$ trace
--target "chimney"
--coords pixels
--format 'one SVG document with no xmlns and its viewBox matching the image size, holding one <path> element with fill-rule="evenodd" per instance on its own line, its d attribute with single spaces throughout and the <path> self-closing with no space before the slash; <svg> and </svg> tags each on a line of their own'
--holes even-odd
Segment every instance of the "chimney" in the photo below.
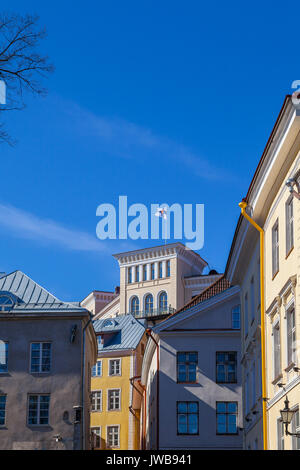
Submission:
<svg viewBox="0 0 300 470">
<path fill-rule="evenodd" d="M 120 294 L 120 286 L 116 286 L 115 289 L 115 294 L 118 295 Z"/>
</svg>

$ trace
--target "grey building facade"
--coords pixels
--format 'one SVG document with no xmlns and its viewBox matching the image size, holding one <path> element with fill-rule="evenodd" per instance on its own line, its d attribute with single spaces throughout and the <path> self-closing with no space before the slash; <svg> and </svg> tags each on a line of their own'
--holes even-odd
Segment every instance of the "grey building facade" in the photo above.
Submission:
<svg viewBox="0 0 300 470">
<path fill-rule="evenodd" d="M 230 286 L 227 280 L 223 277 L 173 315 L 152 329 L 151 335 L 155 341 L 148 341 L 143 364 L 142 383 L 147 391 L 147 409 L 142 411 L 147 432 L 145 447 L 149 449 L 243 449 L 241 379 L 240 303 L 239 288 Z"/>
<path fill-rule="evenodd" d="M 63 449 L 90 449 L 90 369 L 96 361 L 97 347 L 95 335 L 88 311 L 77 304 L 61 302 L 19 270 L 0 278 L 0 449 Z"/>
</svg>

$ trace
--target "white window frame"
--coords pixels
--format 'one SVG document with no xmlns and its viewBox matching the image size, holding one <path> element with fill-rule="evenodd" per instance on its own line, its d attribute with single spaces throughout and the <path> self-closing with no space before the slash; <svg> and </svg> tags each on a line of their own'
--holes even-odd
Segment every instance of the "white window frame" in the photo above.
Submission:
<svg viewBox="0 0 300 470">
<path fill-rule="evenodd" d="M 280 322 L 278 318 L 278 322 L 274 323 L 272 330 L 273 334 L 273 380 L 277 379 L 280 375 L 282 370 L 281 355 L 281 337 Z M 276 367 L 276 358 L 275 360 L 276 354 L 275 334 L 275 330 L 278 330 L 279 338 L 279 350 L 278 352 L 279 356 L 278 360 L 279 364 L 279 370 L 277 374 Z"/>
<path fill-rule="evenodd" d="M 103 361 L 101 360 L 97 360 L 96 364 L 92 367 L 92 371 L 93 369 L 93 367 L 97 367 L 96 368 L 96 374 L 91 376 L 93 377 L 91 378 L 102 377 L 103 373 Z M 102 364 L 101 365 L 101 372 L 102 373 L 98 374 L 98 363 Z"/>
<path fill-rule="evenodd" d="M 293 210 L 294 212 L 293 201 L 293 196 L 291 195 L 286 202 L 285 206 L 286 224 L 285 229 L 286 227 L 286 256 L 288 256 L 291 251 L 294 247 L 294 215 Z M 290 211 L 289 209 L 291 206 L 292 210 Z"/>
<path fill-rule="evenodd" d="M 291 408 L 293 409 L 294 413 L 291 424 L 292 432 L 293 433 L 299 433 L 300 429 L 300 415 L 299 406 L 297 405 Z M 292 436 L 292 450 L 293 450 L 300 450 L 300 437 L 294 436 Z M 295 422 L 296 414 L 298 411 L 298 426 L 295 426 Z M 297 449 L 297 446 L 299 446 L 299 448 Z"/>
<path fill-rule="evenodd" d="M 27 397 L 27 425 L 31 427 L 38 427 L 43 426 L 49 427 L 50 425 L 50 410 L 51 394 L 47 393 L 29 393 Z M 29 411 L 30 397 L 33 396 L 38 396 L 38 403 L 37 414 L 38 422 L 35 424 L 29 423 Z M 42 396 L 49 396 L 48 418 L 48 423 L 40 423 L 40 397 Z"/>
<path fill-rule="evenodd" d="M 296 315 L 295 300 L 293 297 L 290 302 L 286 305 L 285 309 L 286 325 L 286 367 L 288 367 L 292 364 L 296 364 L 296 357 L 297 351 L 295 347 L 294 353 L 294 357 L 292 357 L 292 361 L 290 363 L 289 358 L 289 352 L 288 323 L 289 321 L 288 316 L 290 315 L 289 311 L 294 308 L 294 312 L 295 324 L 292 330 L 292 337 L 294 333 L 296 339 Z"/>
<path fill-rule="evenodd" d="M 93 448 L 98 449 L 102 449 L 102 426 L 92 426 L 91 429 L 91 434 L 97 434 L 95 435 L 99 438 L 100 442 L 100 446 L 98 447 L 96 446 Z M 99 434 L 95 433 L 94 430 L 99 430 Z"/>
<path fill-rule="evenodd" d="M 277 450 L 284 450 L 284 446 L 285 442 L 284 437 L 285 435 L 284 426 L 283 422 L 281 418 L 278 418 L 277 421 Z"/>
<path fill-rule="evenodd" d="M 120 425 L 118 424 L 111 424 L 106 426 L 106 448 L 112 449 L 113 448 L 120 448 Z M 109 428 L 113 428 L 112 427 L 118 428 L 118 445 L 116 446 L 109 446 L 108 441 L 109 443 L 108 437 L 109 439 Z"/>
<path fill-rule="evenodd" d="M 108 362 L 108 376 L 112 377 L 117 376 L 122 376 L 122 362 L 121 358 L 110 358 Z M 119 373 L 110 374 L 110 363 L 114 361 L 119 361 Z"/>
<path fill-rule="evenodd" d="M 7 374 L 8 372 L 8 364 L 9 346 L 9 342 L 7 341 L 2 341 L 1 339 L 1 347 L 4 347 L 5 362 L 6 370 L 0 371 L 0 375 L 3 374 Z"/>
<path fill-rule="evenodd" d="M 122 407 L 122 403 L 121 401 L 122 397 L 121 388 L 120 388 L 114 387 L 116 388 L 111 388 L 107 389 L 107 411 L 112 412 L 119 411 L 117 412 L 121 411 Z M 115 408 L 111 409 L 109 407 L 109 392 L 111 392 L 112 391 L 118 391 L 119 393 L 119 408 Z"/>
<path fill-rule="evenodd" d="M 275 276 L 279 271 L 279 221 L 278 218 L 272 228 L 272 234 L 271 232 L 272 240 L 272 278 L 276 277 Z M 275 234 L 277 231 L 277 239 L 275 239 Z"/>
<path fill-rule="evenodd" d="M 92 413 L 97 412 L 102 412 L 103 408 L 103 393 L 101 389 L 97 390 L 94 390 L 90 393 L 92 394 L 91 401 L 91 411 Z M 93 395 L 98 393 L 99 394 L 100 392 L 100 409 L 93 409 Z M 97 403 L 97 399 L 98 401 L 97 397 L 95 403 Z"/>
<path fill-rule="evenodd" d="M 30 357 L 29 368 L 30 374 L 47 374 L 51 373 L 52 367 L 52 342 L 50 341 L 31 341 L 30 344 Z M 49 344 L 51 345 L 50 352 L 50 367 L 48 371 L 43 371 L 41 370 L 42 366 L 42 351 L 43 353 L 42 346 L 44 344 Z M 39 344 L 40 346 L 40 353 L 39 370 L 37 371 L 33 371 L 32 368 L 32 345 L 35 344 Z"/>
</svg>

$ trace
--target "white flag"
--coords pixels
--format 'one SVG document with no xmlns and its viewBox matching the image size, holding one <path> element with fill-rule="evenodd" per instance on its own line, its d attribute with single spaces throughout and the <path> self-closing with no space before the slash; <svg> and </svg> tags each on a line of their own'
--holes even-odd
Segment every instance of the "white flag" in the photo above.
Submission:
<svg viewBox="0 0 300 470">
<path fill-rule="evenodd" d="M 167 218 L 167 208 L 162 207 L 158 207 L 156 212 L 155 215 L 156 216 L 161 217 L 166 220 Z"/>
</svg>

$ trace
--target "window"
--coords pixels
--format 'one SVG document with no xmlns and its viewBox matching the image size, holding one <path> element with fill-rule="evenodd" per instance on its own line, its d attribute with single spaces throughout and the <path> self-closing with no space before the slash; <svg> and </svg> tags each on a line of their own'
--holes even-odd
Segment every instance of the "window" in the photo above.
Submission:
<svg viewBox="0 0 300 470">
<path fill-rule="evenodd" d="M 92 392 L 91 409 L 93 412 L 97 412 L 102 411 L 102 392 L 101 390 L 99 391 L 94 391 Z"/>
<path fill-rule="evenodd" d="M 102 361 L 97 361 L 96 366 L 95 364 L 92 368 L 92 377 L 102 376 Z"/>
<path fill-rule="evenodd" d="M 31 343 L 31 364 L 30 369 L 31 373 L 39 373 L 50 372 L 51 366 L 51 343 L 45 342 L 38 343 Z"/>
<path fill-rule="evenodd" d="M 284 450 L 284 434 L 285 436 L 284 425 L 282 420 L 281 418 L 277 420 L 277 449 L 280 450 Z"/>
<path fill-rule="evenodd" d="M 217 383 L 237 383 L 237 352 L 216 352 L 216 373 Z"/>
<path fill-rule="evenodd" d="M 49 425 L 49 415 L 50 395 L 29 395 L 28 400 L 28 425 Z"/>
<path fill-rule="evenodd" d="M 239 330 L 240 328 L 240 305 L 236 306 L 232 309 L 232 329 L 236 329 Z"/>
<path fill-rule="evenodd" d="M 170 265 L 170 261 L 169 259 L 166 263 L 166 277 L 170 277 L 170 271 L 171 273 Z"/>
<path fill-rule="evenodd" d="M 151 265 L 151 280 L 154 280 L 155 278 L 155 265 L 153 262 Z"/>
<path fill-rule="evenodd" d="M 147 279 L 147 266 L 145 263 L 143 266 L 143 280 L 146 281 Z"/>
<path fill-rule="evenodd" d="M 160 312 L 167 312 L 168 308 L 167 292 L 161 292 L 159 296 L 159 308 Z"/>
<path fill-rule="evenodd" d="M 299 409 L 297 409 L 294 414 L 292 420 L 292 433 L 296 433 L 300 431 L 299 426 Z M 300 437 L 294 436 L 292 438 L 292 449 L 295 450 L 300 450 Z"/>
<path fill-rule="evenodd" d="M 279 270 L 279 232 L 278 219 L 272 229 L 272 278 L 276 275 Z"/>
<path fill-rule="evenodd" d="M 293 197 L 290 197 L 286 203 L 286 255 L 288 255 L 292 249 L 294 245 L 294 240 L 293 225 L 294 221 L 293 216 Z"/>
<path fill-rule="evenodd" d="M 137 296 L 134 296 L 131 300 L 131 305 L 130 310 L 133 315 L 138 314 L 139 310 L 139 300 Z"/>
<path fill-rule="evenodd" d="M 135 269 L 135 281 L 138 282 L 139 282 L 139 266 L 136 266 Z"/>
<path fill-rule="evenodd" d="M 295 317 L 295 309 L 293 304 L 287 311 L 287 352 L 288 366 L 293 363 L 295 362 L 296 342 L 296 338 Z"/>
<path fill-rule="evenodd" d="M 183 401 L 185 402 L 177 402 L 177 435 L 199 435 L 199 406 L 198 402 L 194 402 L 190 401 L 189 402 Z"/>
<path fill-rule="evenodd" d="M 196 370 L 198 362 L 198 352 L 177 352 L 177 382 L 182 383 L 191 382 L 196 383 Z"/>
<path fill-rule="evenodd" d="M 13 307 L 15 303 L 15 302 L 12 298 L 12 297 L 6 294 L 1 294 L 0 297 L 0 311 L 10 311 Z"/>
<path fill-rule="evenodd" d="M 6 411 L 6 395 L 0 395 L 0 426 L 4 426 L 5 425 Z"/>
<path fill-rule="evenodd" d="M 8 372 L 8 343 L 0 340 L 0 374 Z"/>
<path fill-rule="evenodd" d="M 152 313 L 153 311 L 153 296 L 150 294 L 148 294 L 145 298 L 145 309 L 146 313 Z"/>
<path fill-rule="evenodd" d="M 120 375 L 121 375 L 121 359 L 110 359 L 109 362 L 109 376 Z"/>
<path fill-rule="evenodd" d="M 248 334 L 249 318 L 248 311 L 248 294 L 247 292 L 244 298 L 244 310 L 245 314 L 244 318 L 245 322 L 244 321 L 244 326 L 245 338 Z"/>
<path fill-rule="evenodd" d="M 251 324 L 252 324 L 255 318 L 255 297 L 254 282 L 254 278 L 252 277 L 250 285 L 250 289 L 251 303 Z"/>
<path fill-rule="evenodd" d="M 108 410 L 110 411 L 119 410 L 121 409 L 121 405 L 120 400 L 121 390 L 119 389 L 112 389 L 108 390 Z"/>
<path fill-rule="evenodd" d="M 132 267 L 129 267 L 128 270 L 128 283 L 132 283 Z"/>
<path fill-rule="evenodd" d="M 158 264 L 159 270 L 159 278 L 162 278 L 163 277 L 162 266 L 162 262 L 159 262 L 159 266 Z"/>
<path fill-rule="evenodd" d="M 100 449 L 101 447 L 101 427 L 92 427 L 91 429 L 92 447 L 94 449 Z"/>
<path fill-rule="evenodd" d="M 108 426 L 107 429 L 107 447 L 111 448 L 114 447 L 118 447 L 120 446 L 119 437 L 119 426 Z"/>
<path fill-rule="evenodd" d="M 273 331 L 273 344 L 274 364 L 274 379 L 275 379 L 280 375 L 281 371 L 281 363 L 280 342 L 280 329 L 279 322 L 274 326 Z"/>
<path fill-rule="evenodd" d="M 216 410 L 217 430 L 217 434 L 237 434 L 238 430 L 237 429 L 237 424 L 238 406 L 236 402 L 216 402 Z"/>
</svg>

